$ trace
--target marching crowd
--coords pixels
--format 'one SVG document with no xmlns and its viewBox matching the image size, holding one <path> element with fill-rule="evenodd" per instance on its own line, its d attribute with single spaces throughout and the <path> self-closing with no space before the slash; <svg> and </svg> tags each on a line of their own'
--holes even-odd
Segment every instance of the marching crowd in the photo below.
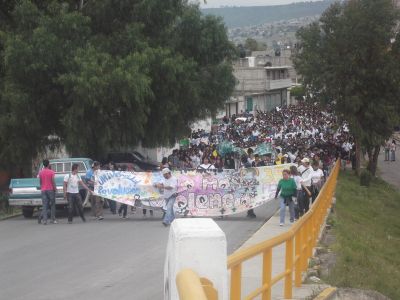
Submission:
<svg viewBox="0 0 400 300">
<path fill-rule="evenodd" d="M 173 170 L 198 169 L 207 166 L 218 169 L 240 168 L 247 160 L 251 165 L 257 158 L 257 147 L 264 142 L 272 146 L 273 152 L 259 154 L 262 165 L 269 165 L 300 161 L 304 157 L 319 161 L 326 172 L 335 159 L 339 157 L 349 160 L 353 159 L 354 142 L 346 124 L 339 125 L 337 119 L 330 110 L 325 111 L 319 106 L 307 103 L 301 103 L 295 106 L 290 106 L 269 112 L 257 112 L 253 115 L 248 113 L 244 113 L 230 118 L 224 118 L 224 122 L 211 132 L 200 130 L 193 132 L 190 141 L 189 149 L 174 150 L 171 155 L 163 160 L 163 166 L 167 163 Z M 234 152 L 221 154 L 218 146 L 227 141 L 237 149 L 245 149 L 245 153 L 239 154 Z"/>
<path fill-rule="evenodd" d="M 308 103 L 299 103 L 298 105 L 278 108 L 271 112 L 263 112 L 257 111 L 253 114 L 245 112 L 239 115 L 234 115 L 230 118 L 224 117 L 222 123 L 209 132 L 198 130 L 192 132 L 189 145 L 186 149 L 174 150 L 170 156 L 164 157 L 160 165 L 165 182 L 159 183 L 155 186 L 170 196 L 166 201 L 167 212 L 164 216 L 163 224 L 167 226 L 173 219 L 173 212 L 170 199 L 174 199 L 172 191 L 176 185 L 176 179 L 172 174 L 171 170 L 196 170 L 200 172 L 217 172 L 226 169 L 232 169 L 267 166 L 289 163 L 294 163 L 289 170 L 284 170 L 282 179 L 279 183 L 276 197 L 280 196 L 281 214 L 281 225 L 284 225 L 284 212 L 287 205 L 290 212 L 290 223 L 308 211 L 310 203 L 315 199 L 336 158 L 341 157 L 344 161 L 353 159 L 354 142 L 346 124 L 340 124 L 330 109 L 322 110 L 320 106 Z M 103 220 L 103 199 L 93 195 L 94 181 L 94 175 L 101 165 L 96 161 L 83 179 L 77 173 L 77 166 L 72 166 L 72 172 L 64 177 L 64 195 L 68 202 L 68 222 L 72 223 L 73 213 L 76 208 L 83 221 L 86 221 L 82 208 L 90 198 L 94 219 Z M 43 212 L 38 218 L 39 223 L 47 224 L 47 208 L 53 202 L 55 188 L 54 177 L 52 182 L 48 161 L 44 161 L 44 168 L 39 175 L 42 188 Z M 121 217 L 125 218 L 127 214 L 127 205 L 121 204 L 118 211 Z M 109 201 L 110 210 L 116 215 L 116 202 Z M 254 210 L 248 210 L 248 217 L 255 217 Z M 51 219 L 56 223 L 53 206 L 51 212 Z M 88 193 L 79 192 L 78 186 L 84 187 Z M 115 170 L 115 166 L 110 162 L 108 169 Z"/>
<path fill-rule="evenodd" d="M 351 161 L 354 166 L 354 140 L 350 134 L 346 123 L 339 125 L 338 120 L 329 108 L 323 111 L 319 105 L 308 103 L 301 103 L 297 105 L 279 108 L 271 112 L 262 112 L 258 111 L 252 114 L 246 112 L 230 118 L 224 117 L 223 123 L 211 132 L 200 130 L 192 132 L 189 148 L 176 150 L 168 157 L 164 158 L 161 166 L 183 171 L 193 169 L 203 172 L 215 170 L 267 166 L 289 163 L 295 163 L 290 170 L 285 170 L 277 192 L 277 197 L 280 191 L 281 219 L 281 226 L 284 222 L 284 208 L 289 205 L 290 221 L 292 222 L 308 211 L 310 203 L 315 200 L 323 183 L 335 160 L 340 157 L 344 162 Z M 220 145 L 227 142 L 231 143 L 235 149 L 247 149 L 244 153 L 235 151 L 224 153 L 227 149 L 221 149 Z M 264 151 L 261 155 L 257 149 L 260 144 L 269 144 L 272 151 Z M 256 217 L 253 210 L 248 210 L 248 217 Z M 285 184 L 287 180 L 291 185 Z M 289 185 L 293 188 L 288 190 Z"/>
</svg>

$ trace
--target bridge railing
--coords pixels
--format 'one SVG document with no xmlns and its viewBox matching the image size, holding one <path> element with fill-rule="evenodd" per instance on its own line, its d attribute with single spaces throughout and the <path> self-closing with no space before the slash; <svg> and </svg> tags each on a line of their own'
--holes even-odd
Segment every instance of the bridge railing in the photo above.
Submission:
<svg viewBox="0 0 400 300">
<path fill-rule="evenodd" d="M 262 255 L 263 260 L 262 269 L 262 285 L 251 293 L 246 295 L 244 299 L 253 299 L 261 295 L 261 300 L 267 300 L 271 299 L 272 286 L 281 280 L 284 280 L 284 298 L 288 299 L 292 298 L 293 290 L 293 286 L 300 287 L 302 283 L 302 273 L 307 270 L 308 261 L 316 244 L 324 221 L 328 213 L 328 209 L 331 205 L 336 186 L 338 176 L 340 168 L 340 160 L 338 160 L 332 170 L 330 175 L 321 190 L 318 196 L 307 213 L 303 216 L 286 232 L 275 237 L 243 250 L 236 252 L 228 257 L 227 266 L 231 273 L 230 292 L 230 300 L 238 300 L 242 299 L 242 264 L 246 261 L 258 255 Z M 188 270 L 181 270 L 185 273 L 177 276 L 176 280 L 181 300 L 191 299 L 218 299 L 200 296 L 199 298 L 195 297 L 200 291 L 202 285 L 200 279 L 192 274 L 185 276 L 183 274 L 188 274 Z M 285 243 L 285 263 L 284 270 L 275 276 L 272 276 L 272 254 L 273 248 L 282 244 Z M 210 285 L 209 281 L 203 278 L 202 280 Z M 185 294 L 180 294 L 182 289 Z M 214 292 L 213 297 L 218 297 Z"/>
<path fill-rule="evenodd" d="M 300 287 L 302 282 L 302 272 L 306 271 L 309 258 L 312 256 L 312 251 L 317 242 L 320 230 L 332 201 L 340 168 L 340 161 L 337 161 L 331 173 L 316 199 L 307 213 L 303 216 L 286 232 L 275 237 L 243 250 L 236 252 L 228 257 L 228 268 L 231 272 L 230 295 L 230 300 L 237 300 L 241 299 L 242 287 L 242 265 L 245 261 L 258 255 L 262 255 L 263 259 L 262 270 L 262 286 L 253 291 L 243 299 L 253 299 L 259 295 L 262 295 L 262 300 L 266 300 L 271 299 L 271 294 L 272 286 L 280 280 L 284 280 L 284 298 L 292 298 L 293 282 L 296 287 Z M 284 243 L 286 247 L 285 260 L 284 271 L 272 278 L 272 252 L 273 248 Z"/>
<path fill-rule="evenodd" d="M 205 278 L 200 278 L 197 273 L 190 269 L 183 269 L 177 274 L 176 281 L 180 300 L 217 300 L 218 298 L 217 290 L 214 287 L 211 281 Z"/>
</svg>

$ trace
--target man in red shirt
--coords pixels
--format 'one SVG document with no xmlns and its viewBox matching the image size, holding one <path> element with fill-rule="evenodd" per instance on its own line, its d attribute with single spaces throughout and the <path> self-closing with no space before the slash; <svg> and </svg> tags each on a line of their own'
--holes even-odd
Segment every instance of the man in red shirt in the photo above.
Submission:
<svg viewBox="0 0 400 300">
<path fill-rule="evenodd" d="M 45 159 L 43 163 L 44 168 L 39 172 L 38 176 L 40 180 L 41 193 L 42 201 L 42 209 L 41 213 L 38 218 L 38 223 L 41 224 L 47 225 L 48 213 L 47 215 L 48 208 L 50 205 L 52 223 L 56 224 L 57 222 L 55 218 L 55 195 L 56 191 L 55 176 L 55 172 L 50 169 L 49 160 Z"/>
</svg>

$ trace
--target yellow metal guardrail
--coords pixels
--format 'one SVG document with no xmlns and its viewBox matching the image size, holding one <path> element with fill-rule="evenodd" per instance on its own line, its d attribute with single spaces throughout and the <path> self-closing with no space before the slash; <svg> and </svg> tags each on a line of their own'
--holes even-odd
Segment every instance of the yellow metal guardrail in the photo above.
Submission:
<svg viewBox="0 0 400 300">
<path fill-rule="evenodd" d="M 213 286 L 212 282 L 205 278 L 200 278 L 193 270 L 189 269 L 183 269 L 177 274 L 176 281 L 177 286 L 180 300 L 217 300 L 218 298 L 217 290 Z"/>
<path fill-rule="evenodd" d="M 312 255 L 312 250 L 316 244 L 320 231 L 322 225 L 327 214 L 327 210 L 331 205 L 333 196 L 336 186 L 337 179 L 340 168 L 340 161 L 337 161 L 327 181 L 324 185 L 309 211 L 302 217 L 286 232 L 271 239 L 235 253 L 228 257 L 228 267 L 231 271 L 230 300 L 237 300 L 241 299 L 242 288 L 241 275 L 243 262 L 255 256 L 259 255 L 263 255 L 262 278 L 262 286 L 258 288 L 245 297 L 245 299 L 253 299 L 261 294 L 263 300 L 267 300 L 271 299 L 271 289 L 273 285 L 284 278 L 284 299 L 292 299 L 293 277 L 294 272 L 294 283 L 296 287 L 300 287 L 302 282 L 301 274 L 307 269 L 308 260 Z M 272 249 L 277 246 L 286 242 L 285 265 L 284 271 L 272 278 Z"/>
<path fill-rule="evenodd" d="M 262 278 L 262 286 L 258 288 L 245 297 L 245 299 L 253 299 L 261 294 L 263 300 L 267 300 L 271 299 L 271 289 L 274 284 L 283 279 L 285 280 L 284 285 L 284 299 L 292 299 L 293 279 L 294 273 L 294 285 L 300 288 L 302 281 L 301 275 L 307 268 L 308 260 L 312 255 L 312 250 L 316 244 L 320 231 L 322 225 L 327 214 L 328 209 L 331 205 L 340 168 L 340 160 L 338 160 L 335 165 L 327 181 L 324 185 L 309 211 L 303 216 L 286 232 L 271 239 L 235 253 L 229 256 L 227 266 L 231 271 L 230 300 L 240 300 L 242 291 L 242 263 L 258 255 L 263 255 Z M 195 272 L 189 269 L 184 269 L 179 272 L 176 279 L 180 300 L 214 300 L 218 299 L 217 292 L 210 281 L 204 278 L 200 278 Z M 284 271 L 272 278 L 272 249 L 277 246 L 286 243 L 285 264 Z"/>
</svg>

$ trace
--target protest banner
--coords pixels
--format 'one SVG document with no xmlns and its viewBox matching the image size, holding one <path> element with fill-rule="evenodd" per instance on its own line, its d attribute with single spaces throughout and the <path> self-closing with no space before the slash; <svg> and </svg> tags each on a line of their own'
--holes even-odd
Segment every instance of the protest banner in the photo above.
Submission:
<svg viewBox="0 0 400 300">
<path fill-rule="evenodd" d="M 220 172 L 214 172 L 200 173 L 193 171 L 185 173 L 173 172 L 178 181 L 177 197 L 175 203 L 176 213 L 191 216 L 203 216 L 212 217 L 239 213 L 262 205 L 274 198 L 277 184 L 282 177 L 282 170 L 290 168 L 290 164 L 276 166 L 252 168 L 234 170 L 224 170 Z M 131 172 L 109 171 L 98 171 L 95 182 L 95 194 L 108 199 L 134 206 L 153 209 L 162 209 L 164 202 L 162 191 L 154 187 L 155 183 L 162 182 L 163 178 L 160 172 Z"/>
</svg>

